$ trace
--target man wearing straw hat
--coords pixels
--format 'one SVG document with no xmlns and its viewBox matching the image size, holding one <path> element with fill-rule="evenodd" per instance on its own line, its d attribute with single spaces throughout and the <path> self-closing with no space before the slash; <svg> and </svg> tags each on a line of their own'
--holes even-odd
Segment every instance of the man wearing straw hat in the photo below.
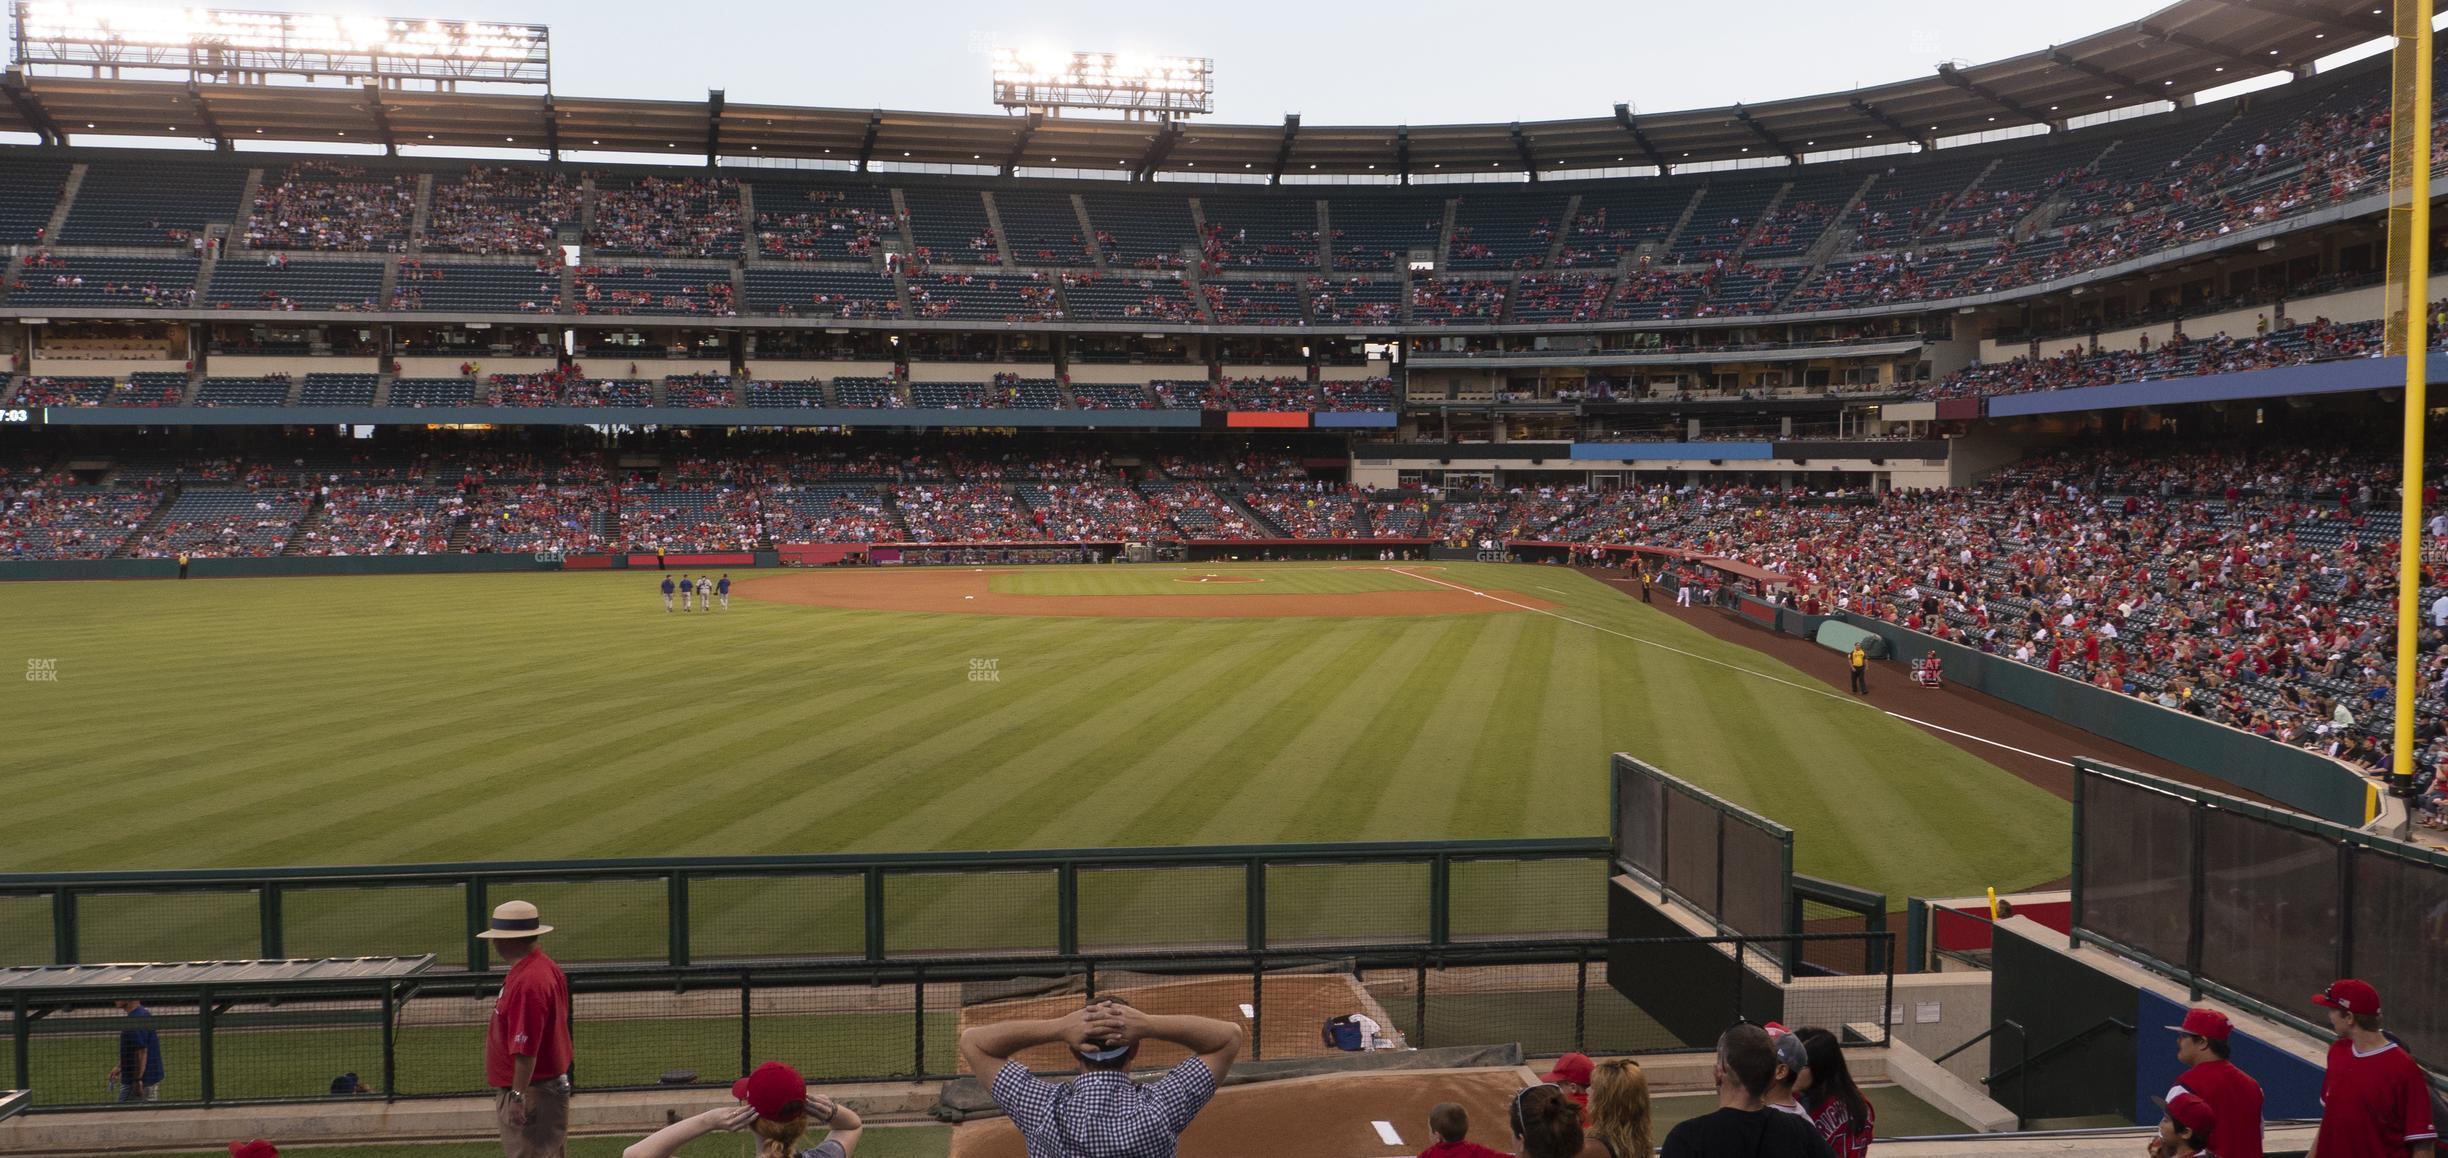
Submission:
<svg viewBox="0 0 2448 1158">
<path fill-rule="evenodd" d="M 496 952 L 509 968 L 488 1025 L 485 1060 L 487 1084 L 495 1090 L 498 1121 L 505 1158 L 563 1158 L 566 1150 L 572 1049 L 568 1012 L 569 992 L 565 974 L 539 947 L 539 938 L 554 928 L 541 922 L 537 907 L 523 900 L 510 900 L 494 908 L 489 928 L 476 936 L 493 942 Z"/>
</svg>

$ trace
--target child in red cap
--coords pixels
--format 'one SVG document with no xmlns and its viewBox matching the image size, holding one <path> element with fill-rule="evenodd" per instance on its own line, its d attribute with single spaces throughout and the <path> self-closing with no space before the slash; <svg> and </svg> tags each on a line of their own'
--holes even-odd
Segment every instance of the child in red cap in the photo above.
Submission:
<svg viewBox="0 0 2448 1158">
<path fill-rule="evenodd" d="M 2165 1114 L 2157 1135 L 2149 1144 L 2148 1151 L 2155 1158 L 2213 1158 L 2210 1147 L 2215 1135 L 2215 1113 L 2208 1103 L 2190 1094 L 2180 1094 L 2164 1102 Z"/>
<path fill-rule="evenodd" d="M 803 1078 L 793 1067 L 769 1061 L 735 1083 L 731 1094 L 745 1104 L 710 1110 L 675 1123 L 624 1150 L 622 1158 L 668 1158 L 690 1142 L 708 1133 L 752 1128 L 758 1139 L 757 1158 L 852 1158 L 864 1127 L 855 1112 L 824 1097 L 810 1095 Z M 798 1149 L 811 1124 L 826 1126 L 830 1134 L 814 1148 Z"/>
</svg>

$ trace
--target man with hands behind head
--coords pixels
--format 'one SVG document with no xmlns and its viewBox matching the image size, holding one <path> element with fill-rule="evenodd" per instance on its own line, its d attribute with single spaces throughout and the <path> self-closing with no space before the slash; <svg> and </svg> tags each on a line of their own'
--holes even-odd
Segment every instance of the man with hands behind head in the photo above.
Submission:
<svg viewBox="0 0 2448 1158">
<path fill-rule="evenodd" d="M 1238 1025 L 1206 1017 L 1152 1015 L 1115 999 L 1105 999 L 1060 1018 L 1006 1022 L 967 1029 L 959 1039 L 963 1058 L 1020 1131 L 1030 1158 L 1173 1158 L 1179 1136 L 1213 1094 L 1243 1045 L 1244 1033 Z M 1077 1079 L 1061 1085 L 1038 1078 L 1012 1059 L 1025 1049 L 1059 1042 L 1067 1046 L 1083 1071 Z M 1150 1039 L 1180 1045 L 1194 1054 L 1144 1087 L 1133 1082 L 1128 1073 L 1141 1043 Z"/>
</svg>

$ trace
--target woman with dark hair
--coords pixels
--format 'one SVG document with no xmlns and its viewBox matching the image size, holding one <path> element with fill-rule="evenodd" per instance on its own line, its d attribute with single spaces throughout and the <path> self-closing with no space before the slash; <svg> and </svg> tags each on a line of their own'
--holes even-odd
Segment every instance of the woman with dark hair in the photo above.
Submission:
<svg viewBox="0 0 2448 1158">
<path fill-rule="evenodd" d="M 1825 1028 L 1805 1027 L 1798 1032 L 1807 1054 L 1809 1076 L 1805 1105 L 1825 1142 L 1838 1158 L 1865 1158 L 1875 1134 L 1875 1111 L 1852 1077 L 1838 1038 Z"/>
<path fill-rule="evenodd" d="M 1510 1111 L 1511 1126 L 1521 1158 L 1579 1158 L 1586 1145 L 1581 1123 L 1581 1107 L 1569 1099 L 1562 1087 L 1551 1082 L 1524 1088 L 1514 1099 Z"/>
</svg>

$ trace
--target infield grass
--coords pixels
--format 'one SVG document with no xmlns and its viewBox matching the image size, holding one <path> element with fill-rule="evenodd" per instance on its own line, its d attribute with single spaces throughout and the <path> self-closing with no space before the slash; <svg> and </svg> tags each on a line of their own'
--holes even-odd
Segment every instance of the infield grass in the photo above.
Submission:
<svg viewBox="0 0 2448 1158">
<path fill-rule="evenodd" d="M 57 682 L 9 682 L 0 702 L 10 732 L 0 778 L 7 815 L 0 870 L 431 862 L 494 859 L 1595 835 L 1605 830 L 1606 754 L 1622 749 L 1795 827 L 1800 870 L 1907 897 L 2026 887 L 2065 872 L 2069 808 L 2043 791 L 1914 728 L 1819 690 L 1819 681 L 1685 625 L 1563 568 L 1453 563 L 1437 578 L 1556 603 L 1561 614 L 1650 644 L 1534 613 L 1385 618 L 1185 619 L 1026 618 L 837 610 L 736 598 L 727 613 L 665 614 L 649 572 L 12 584 L 10 643 L 22 658 L 56 660 Z M 1265 583 L 1176 584 L 1178 574 L 1114 567 L 1050 568 L 995 575 L 997 587 L 1055 594 L 1382 590 L 1423 581 L 1341 564 L 1196 565 L 1190 573 L 1247 575 Z M 202 906 L 194 919 L 248 923 Z"/>
</svg>

